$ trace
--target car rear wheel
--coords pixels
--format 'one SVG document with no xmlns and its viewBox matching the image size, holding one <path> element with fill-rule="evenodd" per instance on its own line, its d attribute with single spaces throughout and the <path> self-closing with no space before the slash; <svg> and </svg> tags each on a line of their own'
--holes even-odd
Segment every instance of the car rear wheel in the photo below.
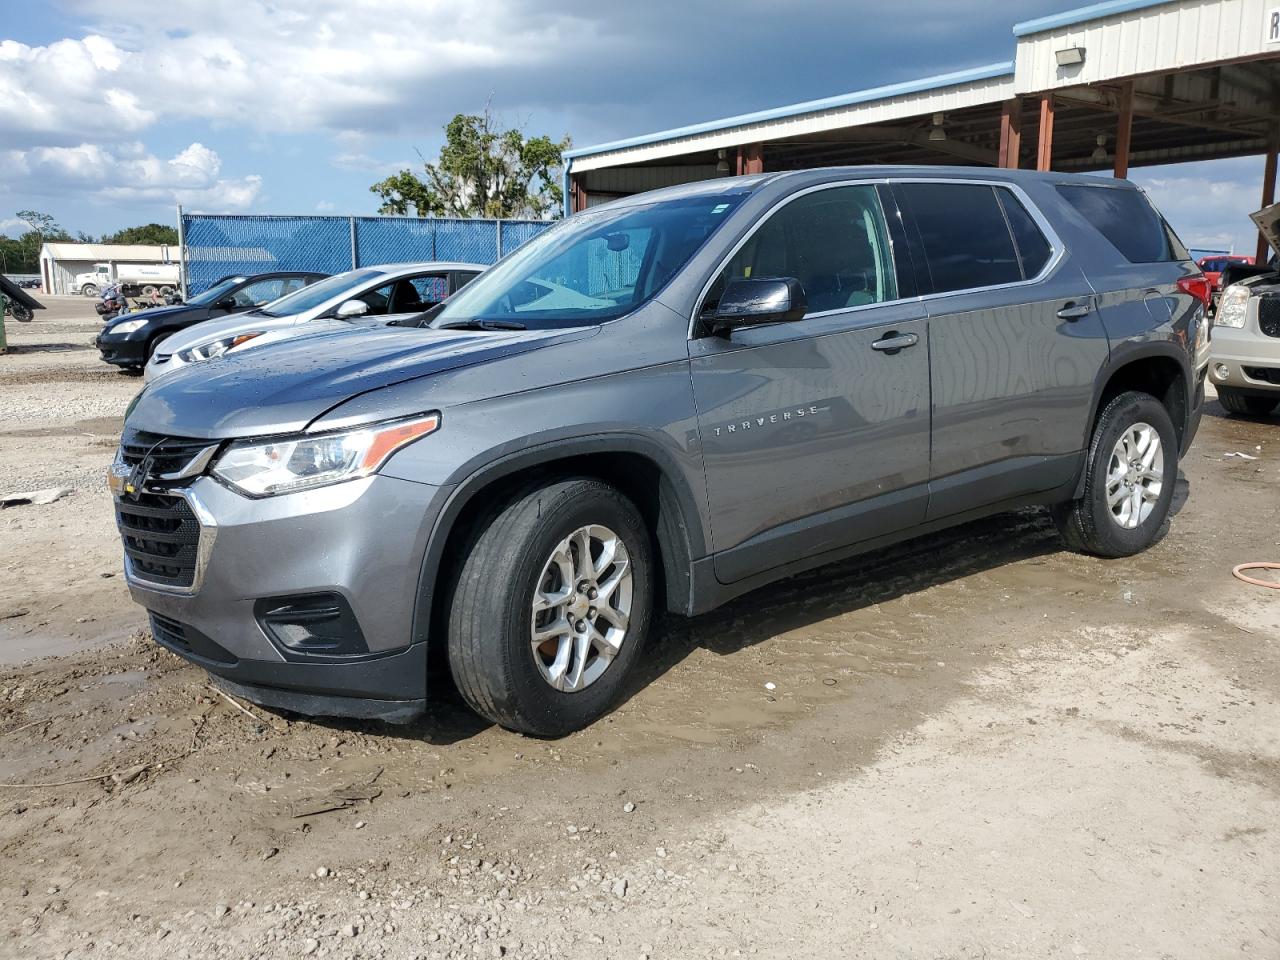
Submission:
<svg viewBox="0 0 1280 960">
<path fill-rule="evenodd" d="M 1225 387 L 1217 387 L 1220 404 L 1229 412 L 1240 415 L 1265 416 L 1272 414 L 1280 403 L 1280 398 L 1273 398 L 1262 396 L 1243 394 L 1233 389 Z"/>
<path fill-rule="evenodd" d="M 1114 558 L 1133 555 L 1152 545 L 1169 513 L 1178 469 L 1178 450 L 1176 433 L 1165 406 L 1149 394 L 1129 390 L 1110 401 L 1097 419 L 1089 451 L 1082 497 L 1053 507 L 1053 518 L 1068 547 L 1098 556 Z"/>
<path fill-rule="evenodd" d="M 650 620 L 653 592 L 650 535 L 636 507 L 616 489 L 596 479 L 578 478 L 555 482 L 520 493 L 495 512 L 473 541 L 452 594 L 448 625 L 448 655 L 452 674 L 462 696 L 482 716 L 510 730 L 535 736 L 558 737 L 588 725 L 602 716 L 616 700 L 644 644 Z"/>
</svg>

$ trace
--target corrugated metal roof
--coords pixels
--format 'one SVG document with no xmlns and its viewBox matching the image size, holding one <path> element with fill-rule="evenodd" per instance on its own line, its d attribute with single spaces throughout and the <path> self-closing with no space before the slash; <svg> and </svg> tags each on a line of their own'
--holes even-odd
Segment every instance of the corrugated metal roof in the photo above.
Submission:
<svg viewBox="0 0 1280 960">
<path fill-rule="evenodd" d="M 92 261 L 166 262 L 166 250 L 168 253 L 168 261 L 177 261 L 178 246 L 109 244 L 67 242 L 48 242 L 42 245 L 40 259 Z"/>
<path fill-rule="evenodd" d="M 646 145 L 834 109 L 984 80 L 1013 75 L 1015 62 L 1004 61 L 965 70 L 894 84 L 875 87 L 822 99 L 803 102 L 751 113 L 739 115 L 565 152 L 564 158 L 571 159 Z"/>
<path fill-rule="evenodd" d="M 1174 0 L 1106 0 L 1106 1 L 1015 24 L 1013 28 L 1013 34 L 1018 37 L 1034 33 L 1080 23 L 1172 2 Z"/>
</svg>

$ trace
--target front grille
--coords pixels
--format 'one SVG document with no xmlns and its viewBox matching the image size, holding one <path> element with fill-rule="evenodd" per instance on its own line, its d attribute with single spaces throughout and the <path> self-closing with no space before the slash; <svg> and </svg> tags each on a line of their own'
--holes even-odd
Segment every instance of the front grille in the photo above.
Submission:
<svg viewBox="0 0 1280 960">
<path fill-rule="evenodd" d="M 136 577 L 157 584 L 179 588 L 191 587 L 194 582 L 201 529 L 198 520 L 187 502 L 180 497 L 147 493 L 118 499 L 115 504 L 118 525 L 124 541 L 124 549 Z"/>
<path fill-rule="evenodd" d="M 236 656 L 203 634 L 189 626 L 153 611 L 149 611 L 152 634 L 156 642 L 178 654 L 192 659 L 225 666 L 235 665 L 239 660 Z"/>
<path fill-rule="evenodd" d="M 179 472 L 189 464 L 197 455 L 211 446 L 211 441 L 207 440 L 169 437 L 142 431 L 131 431 L 122 438 L 120 449 L 120 458 L 126 465 L 135 466 L 149 455 L 151 461 L 150 476 L 155 477 L 160 475 Z"/>
<path fill-rule="evenodd" d="M 1276 385 L 1280 385 L 1280 368 L 1243 366 L 1242 369 L 1246 376 L 1251 379 Z"/>
<path fill-rule="evenodd" d="M 1259 324 L 1261 332 L 1265 335 L 1272 337 L 1280 338 L 1280 294 L 1264 294 L 1259 297 Z"/>
</svg>

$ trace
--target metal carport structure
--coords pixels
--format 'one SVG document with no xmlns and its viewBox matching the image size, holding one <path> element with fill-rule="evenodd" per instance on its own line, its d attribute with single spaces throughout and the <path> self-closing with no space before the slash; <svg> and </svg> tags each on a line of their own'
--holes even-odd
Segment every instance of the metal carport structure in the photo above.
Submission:
<svg viewBox="0 0 1280 960">
<path fill-rule="evenodd" d="M 1261 206 L 1274 202 L 1280 131 L 1280 7 L 1275 0 L 1112 0 L 1014 25 L 1014 60 L 693 125 L 566 152 L 566 207 L 571 212 L 602 201 L 666 185 L 735 174 L 861 163 L 967 164 L 1084 172 L 1109 170 L 1122 177 L 1133 167 L 1242 156 L 1266 155 Z M 1267 245 L 1259 238 L 1260 257 Z"/>
</svg>

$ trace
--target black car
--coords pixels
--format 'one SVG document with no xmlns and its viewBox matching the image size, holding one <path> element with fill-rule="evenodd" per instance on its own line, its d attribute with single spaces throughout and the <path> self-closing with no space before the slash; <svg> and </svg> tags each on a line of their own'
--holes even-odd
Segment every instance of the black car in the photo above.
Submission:
<svg viewBox="0 0 1280 960">
<path fill-rule="evenodd" d="M 104 361 L 133 372 L 142 370 L 156 345 L 167 336 L 205 320 L 221 318 L 261 306 L 327 277 L 324 273 L 301 271 L 276 271 L 251 276 L 235 275 L 225 277 L 184 304 L 168 307 L 156 307 L 124 314 L 109 322 L 95 340 Z"/>
</svg>

